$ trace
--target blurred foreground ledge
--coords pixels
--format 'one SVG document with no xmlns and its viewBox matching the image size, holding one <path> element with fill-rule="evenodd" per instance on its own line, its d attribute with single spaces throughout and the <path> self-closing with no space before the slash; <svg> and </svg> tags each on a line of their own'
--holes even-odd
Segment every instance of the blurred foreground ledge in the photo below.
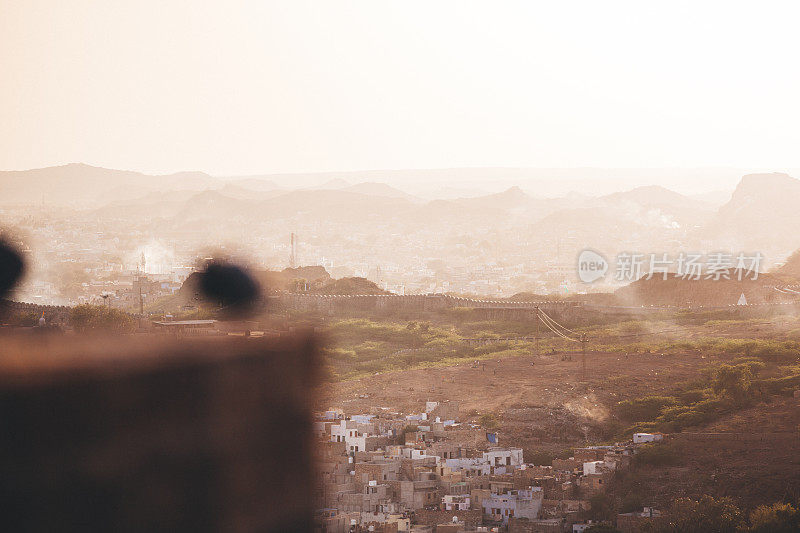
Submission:
<svg viewBox="0 0 800 533">
<path fill-rule="evenodd" d="M 316 339 L 304 334 L 281 339 L 227 338 L 183 340 L 157 339 L 133 340 L 129 337 L 70 337 L 56 335 L 31 338 L 0 337 L 0 528 L 4 531 L 307 531 L 311 529 L 313 477 L 311 415 L 317 380 Z"/>
</svg>

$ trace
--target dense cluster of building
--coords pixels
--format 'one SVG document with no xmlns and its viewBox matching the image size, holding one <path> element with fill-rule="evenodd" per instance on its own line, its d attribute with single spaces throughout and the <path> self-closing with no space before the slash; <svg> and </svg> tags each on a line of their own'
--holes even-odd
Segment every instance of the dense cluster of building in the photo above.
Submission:
<svg viewBox="0 0 800 533">
<path fill-rule="evenodd" d="M 575 449 L 572 458 L 552 460 L 552 465 L 542 466 L 526 463 L 521 448 L 498 446 L 498 434 L 488 432 L 476 425 L 459 422 L 459 404 L 452 402 L 427 402 L 423 413 L 404 415 L 379 408 L 379 413 L 345 416 L 340 409 L 319 413 L 316 425 L 319 448 L 317 532 L 340 533 L 360 531 L 391 532 L 399 531 L 420 532 L 504 531 L 513 532 L 581 532 L 593 524 L 586 519 L 592 496 L 604 490 L 614 472 L 629 465 L 637 446 L 661 439 L 659 434 L 636 434 L 632 442 Z M 618 515 L 617 526 L 623 531 L 637 531 L 641 521 L 659 513 L 646 507 L 642 512 Z"/>
<path fill-rule="evenodd" d="M 568 236 L 520 243 L 509 238 L 505 232 L 496 232 L 471 225 L 445 232 L 423 227 L 415 230 L 401 229 L 394 223 L 371 221 L 363 227 L 327 219 L 324 225 L 298 219 L 278 220 L 265 231 L 261 225 L 221 220 L 199 225 L 184 219 L 180 224 L 164 224 L 117 209 L 93 212 L 91 217 L 79 211 L 57 211 L 48 206 L 0 206 L 0 224 L 26 237 L 20 241 L 30 268 L 14 299 L 46 305 L 106 304 L 134 311 L 140 308 L 139 289 L 131 286 L 138 273 L 145 272 L 149 280 L 159 283 L 143 293 L 144 306 L 176 290 L 205 250 L 216 247 L 231 254 L 225 243 L 237 242 L 236 252 L 254 268 L 280 270 L 290 265 L 289 234 L 296 232 L 299 238 L 297 264 L 324 266 L 333 277 L 364 277 L 395 294 L 447 293 L 506 297 L 525 290 L 540 293 L 574 291 L 577 286 L 574 261 L 578 242 Z M 146 257 L 146 269 L 141 267 L 143 253 Z"/>
</svg>

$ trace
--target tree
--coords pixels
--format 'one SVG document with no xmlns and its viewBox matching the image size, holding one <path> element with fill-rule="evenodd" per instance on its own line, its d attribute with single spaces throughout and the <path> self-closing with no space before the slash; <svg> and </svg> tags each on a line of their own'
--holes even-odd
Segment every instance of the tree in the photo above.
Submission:
<svg viewBox="0 0 800 533">
<path fill-rule="evenodd" d="M 87 265 L 75 263 L 65 263 L 60 266 L 60 270 L 57 273 L 56 285 L 59 293 L 69 298 L 74 297 L 80 294 L 82 285 L 90 281 L 91 277 L 87 271 Z"/>
<path fill-rule="evenodd" d="M 682 498 L 675 501 L 667 515 L 657 520 L 654 530 L 661 533 L 733 533 L 744 524 L 744 518 L 740 509 L 734 504 L 732 499 L 727 497 L 716 499 L 709 495 L 705 495 L 699 500 L 693 500 L 689 498 Z"/>
<path fill-rule="evenodd" d="M 69 314 L 69 324 L 78 332 L 97 331 L 130 332 L 135 328 L 135 322 L 133 317 L 127 313 L 117 309 L 87 304 L 83 304 L 72 308 Z"/>
<path fill-rule="evenodd" d="M 588 513 L 589 517 L 598 521 L 606 521 L 613 520 L 616 516 L 616 511 L 614 503 L 610 497 L 605 492 L 600 492 L 593 495 L 589 498 L 590 505 L 590 509 Z"/>
</svg>

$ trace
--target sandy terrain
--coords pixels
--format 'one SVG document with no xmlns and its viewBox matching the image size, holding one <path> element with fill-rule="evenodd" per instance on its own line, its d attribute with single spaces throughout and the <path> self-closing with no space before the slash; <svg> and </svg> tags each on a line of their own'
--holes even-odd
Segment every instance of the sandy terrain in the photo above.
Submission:
<svg viewBox="0 0 800 533">
<path fill-rule="evenodd" d="M 407 414 L 422 411 L 425 401 L 459 400 L 464 418 L 477 419 L 478 414 L 493 413 L 501 418 L 501 434 L 521 445 L 568 445 L 598 437 L 598 425 L 606 419 L 610 407 L 620 400 L 668 391 L 678 383 L 694 378 L 703 366 L 722 359 L 690 353 L 664 356 L 657 354 L 626 355 L 617 353 L 589 352 L 587 356 L 587 381 L 581 382 L 581 354 L 573 354 L 571 360 L 563 360 L 561 355 L 521 357 L 481 361 L 476 368 L 471 364 L 461 364 L 456 366 L 385 373 L 362 379 L 332 384 L 323 391 L 322 398 L 324 406 L 342 407 L 347 414 L 364 413 L 382 407 Z"/>
</svg>

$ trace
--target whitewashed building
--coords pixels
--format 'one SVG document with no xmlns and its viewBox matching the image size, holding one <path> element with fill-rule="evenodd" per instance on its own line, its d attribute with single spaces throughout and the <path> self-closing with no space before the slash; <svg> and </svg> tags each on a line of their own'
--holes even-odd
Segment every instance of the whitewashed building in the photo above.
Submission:
<svg viewBox="0 0 800 533">
<path fill-rule="evenodd" d="M 647 443 L 659 441 L 663 439 L 663 435 L 659 433 L 633 433 L 633 442 L 636 444 Z"/>
<path fill-rule="evenodd" d="M 366 437 L 371 435 L 374 430 L 373 424 L 367 424 L 351 420 L 341 420 L 340 423 L 331 426 L 331 442 L 346 442 L 348 452 L 366 451 Z"/>
<path fill-rule="evenodd" d="M 443 495 L 442 502 L 443 510 L 452 511 L 469 510 L 471 501 L 469 494 L 461 494 L 455 495 L 453 494 Z"/>
<path fill-rule="evenodd" d="M 494 467 L 508 466 L 518 468 L 524 463 L 523 458 L 523 452 L 521 448 L 503 448 L 495 447 L 486 452 L 483 453 L 483 457 L 484 461 Z"/>
<path fill-rule="evenodd" d="M 543 493 L 541 487 L 531 487 L 524 490 L 512 490 L 506 493 L 500 494 L 492 494 L 490 498 L 484 499 L 482 503 L 483 511 L 484 515 L 491 521 L 507 524 L 511 517 L 534 519 L 538 518 L 541 511 L 543 500 Z"/>
</svg>

